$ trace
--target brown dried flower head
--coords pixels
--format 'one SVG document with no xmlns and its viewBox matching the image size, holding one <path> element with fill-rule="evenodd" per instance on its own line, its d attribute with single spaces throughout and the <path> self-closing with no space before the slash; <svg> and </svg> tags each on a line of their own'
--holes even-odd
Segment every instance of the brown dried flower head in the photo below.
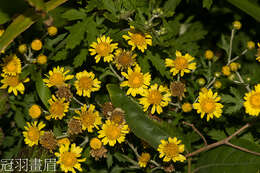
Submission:
<svg viewBox="0 0 260 173">
<path fill-rule="evenodd" d="M 112 110 L 113 112 L 114 108 L 111 102 L 107 102 L 103 104 L 102 109 L 103 115 L 106 117 L 110 117 L 112 114 Z"/>
<path fill-rule="evenodd" d="M 181 101 L 184 96 L 185 96 L 184 93 L 186 90 L 185 84 L 179 81 L 175 81 L 177 82 L 172 82 L 170 86 L 170 89 L 172 96 L 175 96 L 178 97 Z"/>
<path fill-rule="evenodd" d="M 82 125 L 80 120 L 72 118 L 68 123 L 68 133 L 72 135 L 76 134 L 74 135 L 76 135 L 80 133 L 82 133 Z"/>
<path fill-rule="evenodd" d="M 110 120 L 116 123 L 117 124 L 123 124 L 121 123 L 125 122 L 124 116 L 125 112 L 120 108 L 115 108 L 112 113 L 110 117 Z"/>
<path fill-rule="evenodd" d="M 95 160 L 98 160 L 102 158 L 106 158 L 107 156 L 107 150 L 103 145 L 100 149 L 96 149 L 95 151 L 95 149 L 91 149 L 90 152 L 91 156 L 95 158 Z"/>
<path fill-rule="evenodd" d="M 73 95 L 70 90 L 70 86 L 69 85 L 67 86 L 63 86 L 59 87 L 57 91 L 55 93 L 58 98 L 65 98 L 65 99 L 68 103 L 68 101 L 72 101 L 71 100 L 73 96 Z"/>
<path fill-rule="evenodd" d="M 170 165 L 163 166 L 163 168 L 166 173 L 170 173 L 175 171 L 175 169 L 173 165 L 174 164 L 168 164 Z"/>
<path fill-rule="evenodd" d="M 57 141 L 53 133 L 54 132 L 49 131 L 45 131 L 47 132 L 44 132 L 44 135 L 40 137 L 40 144 L 45 148 L 49 150 L 55 150 L 57 146 Z"/>
</svg>

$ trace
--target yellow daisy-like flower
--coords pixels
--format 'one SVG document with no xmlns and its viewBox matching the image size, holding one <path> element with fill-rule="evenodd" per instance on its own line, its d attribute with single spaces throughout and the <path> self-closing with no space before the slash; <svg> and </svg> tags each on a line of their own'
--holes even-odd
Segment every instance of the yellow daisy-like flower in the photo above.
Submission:
<svg viewBox="0 0 260 173">
<path fill-rule="evenodd" d="M 76 79 L 77 79 L 74 84 L 77 90 L 77 94 L 81 96 L 83 95 L 84 96 L 90 97 L 91 92 L 97 91 L 101 88 L 100 87 L 101 82 L 96 79 L 95 78 L 95 74 L 91 72 L 88 72 L 84 70 L 83 72 L 80 72 L 76 74 Z"/>
<path fill-rule="evenodd" d="M 91 104 L 90 105 L 88 109 L 87 110 L 87 106 L 85 104 L 81 107 L 81 111 L 77 110 L 75 112 L 79 115 L 81 116 L 73 118 L 78 119 L 81 121 L 82 125 L 82 130 L 88 130 L 88 132 L 93 132 L 93 128 L 99 129 L 98 125 L 102 124 L 101 119 L 100 115 L 99 117 L 99 112 L 95 111 L 95 106 Z"/>
<path fill-rule="evenodd" d="M 89 49 L 90 53 L 90 55 L 96 55 L 95 58 L 97 64 L 100 61 L 101 57 L 104 57 L 104 62 L 109 62 L 113 60 L 114 56 L 113 54 L 112 54 L 114 50 L 118 47 L 118 43 L 111 43 L 112 41 L 113 40 L 109 38 L 111 37 L 102 36 L 98 38 L 97 37 L 97 42 L 93 42 L 90 46 L 91 48 Z"/>
<path fill-rule="evenodd" d="M 48 120 L 52 118 L 56 119 L 60 119 L 60 120 L 64 117 L 66 112 L 68 112 L 69 106 L 69 102 L 65 102 L 65 98 L 57 98 L 53 95 L 52 94 L 52 98 L 48 100 L 48 101 L 50 105 L 49 109 L 50 115 L 46 116 L 47 121 Z"/>
<path fill-rule="evenodd" d="M 6 74 L 2 74 L 0 75 L 4 78 L 1 81 L 2 85 L 3 84 L 0 88 L 3 89 L 7 89 L 5 88 L 9 87 L 8 89 L 8 93 L 9 93 L 13 92 L 16 97 L 18 93 L 18 91 L 22 94 L 24 94 L 25 87 L 24 87 L 23 83 L 29 82 L 30 80 L 31 79 L 27 78 L 22 81 L 19 79 L 19 75 L 14 76 L 4 75 Z"/>
<path fill-rule="evenodd" d="M 38 105 L 35 104 L 31 106 L 28 111 L 30 116 L 34 119 L 39 118 L 41 114 L 41 107 Z"/>
<path fill-rule="evenodd" d="M 217 119 L 218 118 L 221 116 L 222 112 L 223 105 L 220 103 L 217 102 L 220 101 L 221 97 L 217 96 L 218 95 L 217 92 L 213 94 L 212 89 L 205 91 L 199 93 L 198 103 L 194 103 L 193 105 L 194 109 L 197 109 L 197 113 L 201 113 L 201 118 L 203 118 L 206 113 L 207 115 L 207 121 L 214 118 L 214 115 Z"/>
<path fill-rule="evenodd" d="M 109 144 L 111 146 L 113 146 L 117 143 L 115 142 L 121 143 L 125 141 L 125 135 L 130 132 L 129 131 L 128 125 L 123 124 L 119 125 L 120 124 L 115 124 L 115 123 L 109 120 L 106 120 L 105 124 L 102 125 L 102 128 L 99 132 L 98 130 L 99 135 L 98 138 L 103 138 L 102 141 L 102 142 L 104 145 Z"/>
<path fill-rule="evenodd" d="M 34 122 L 30 124 L 31 123 L 27 122 L 27 126 L 24 127 L 26 131 L 23 132 L 23 136 L 25 137 L 24 142 L 25 140 L 25 143 L 31 147 L 34 145 L 38 145 L 38 143 L 41 135 L 42 136 L 44 133 L 45 132 L 40 130 L 45 127 L 45 124 L 42 122 L 41 121 L 38 125 L 38 123 L 39 122 L 35 121 Z"/>
<path fill-rule="evenodd" d="M 135 66 L 136 64 L 136 59 L 135 59 L 137 55 L 136 54 L 132 54 L 132 52 L 131 51 L 127 51 L 120 48 L 115 51 L 115 58 L 114 63 L 115 63 L 118 70 L 122 70 L 127 69 L 132 66 Z"/>
<path fill-rule="evenodd" d="M 70 140 L 67 138 L 61 138 L 63 139 L 59 139 L 57 142 L 59 146 L 64 145 L 69 145 L 70 144 Z"/>
<path fill-rule="evenodd" d="M 141 33 L 143 32 L 138 31 L 132 26 L 130 26 L 130 32 L 129 30 L 128 35 L 123 35 L 122 37 L 126 40 L 128 40 L 128 44 L 132 46 L 132 52 L 137 46 L 137 48 L 143 52 L 144 52 L 145 49 L 147 49 L 147 45 L 153 46 L 152 45 L 152 36 L 146 33 Z"/>
<path fill-rule="evenodd" d="M 149 153 L 142 153 L 140 157 L 138 159 L 138 163 L 140 167 L 146 167 L 146 166 L 149 161 L 151 157 Z"/>
<path fill-rule="evenodd" d="M 54 67 L 52 71 L 49 71 L 49 76 L 47 75 L 45 75 L 49 78 L 47 79 L 43 79 L 44 83 L 45 82 L 48 87 L 56 86 L 57 87 L 63 86 L 65 85 L 65 81 L 68 80 L 72 79 L 75 76 L 71 75 L 65 75 L 71 70 L 64 71 L 64 67 L 62 67 L 56 66 L 58 67 Z"/>
<path fill-rule="evenodd" d="M 127 80 L 128 81 L 123 81 L 120 85 L 121 87 L 125 87 L 128 86 L 129 88 L 127 92 L 127 95 L 131 94 L 131 95 L 135 97 L 138 94 L 142 94 L 144 91 L 144 89 L 148 88 L 149 84 L 150 86 L 151 75 L 148 73 L 145 74 L 141 73 L 141 67 L 140 69 L 139 65 L 136 65 L 134 69 L 134 71 L 130 68 L 128 68 L 128 74 L 124 72 L 122 72 L 122 74 Z"/>
<path fill-rule="evenodd" d="M 191 63 L 195 58 L 191 56 L 191 55 L 187 53 L 183 56 L 180 51 L 176 51 L 176 59 L 174 60 L 167 58 L 166 57 L 165 63 L 166 67 L 170 67 L 171 68 L 170 71 L 171 72 L 173 73 L 173 76 L 177 75 L 179 72 L 182 77 L 184 74 L 185 73 L 190 73 L 191 71 L 196 69 L 196 64 L 195 62 Z"/>
<path fill-rule="evenodd" d="M 169 136 L 168 141 L 164 140 L 159 141 L 162 143 L 158 146 L 158 149 L 157 149 L 160 153 L 159 157 L 161 158 L 164 157 L 163 160 L 165 162 L 170 162 L 168 161 L 173 160 L 173 162 L 179 161 L 182 162 L 186 160 L 185 156 L 184 156 L 181 154 L 180 153 L 184 152 L 184 145 L 179 143 L 181 143 L 181 140 L 177 140 L 177 138 L 176 137 L 172 138 L 170 137 Z"/>
<path fill-rule="evenodd" d="M 60 151 L 55 153 L 55 156 L 59 158 L 59 160 L 55 163 L 60 164 L 61 170 L 67 173 L 69 171 L 73 172 L 71 173 L 76 173 L 75 168 L 80 171 L 82 172 L 82 170 L 80 162 L 83 162 L 87 159 L 85 158 L 79 159 L 80 156 L 81 158 L 81 153 L 83 149 L 75 144 L 74 142 L 73 144 L 69 145 L 70 144 L 62 145 L 60 146 L 59 150 Z"/>
<path fill-rule="evenodd" d="M 246 93 L 244 98 L 246 101 L 244 102 L 244 106 L 246 110 L 246 114 L 247 113 L 250 115 L 254 116 L 258 116 L 260 112 L 260 84 L 258 84 L 255 86 L 255 90 L 252 91 L 248 93 Z"/>
<path fill-rule="evenodd" d="M 92 138 L 90 141 L 90 147 L 95 150 L 97 150 L 101 148 L 102 147 L 102 143 L 99 139 L 95 137 L 96 138 Z"/>
<path fill-rule="evenodd" d="M 148 111 L 147 110 L 151 104 L 152 106 L 151 113 L 154 114 L 156 110 L 158 114 L 162 113 L 163 112 L 162 107 L 164 107 L 168 105 L 168 101 L 169 103 L 171 101 L 170 97 L 171 95 L 167 87 L 161 86 L 163 85 L 159 86 L 157 85 L 159 84 L 155 84 L 151 86 L 150 89 L 144 90 L 146 91 L 142 94 L 143 98 L 139 99 L 141 105 L 142 103 L 144 110 L 144 111 Z"/>
<path fill-rule="evenodd" d="M 12 56 L 9 56 L 5 58 L 4 59 L 3 72 L 8 75 L 15 76 L 16 76 L 16 75 L 21 73 L 21 62 L 19 58 L 15 55 L 10 55 Z"/>
<path fill-rule="evenodd" d="M 256 60 L 260 62 L 260 43 L 257 43 L 258 47 L 256 56 L 257 56 Z"/>
</svg>

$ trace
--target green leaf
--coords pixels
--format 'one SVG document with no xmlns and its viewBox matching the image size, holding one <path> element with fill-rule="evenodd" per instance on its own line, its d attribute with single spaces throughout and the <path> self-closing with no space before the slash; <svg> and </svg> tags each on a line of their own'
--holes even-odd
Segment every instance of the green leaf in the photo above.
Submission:
<svg viewBox="0 0 260 173">
<path fill-rule="evenodd" d="M 242 97 L 237 89 L 236 89 L 232 87 L 230 87 L 230 93 L 234 95 L 236 97 L 233 97 L 230 95 L 223 94 L 221 97 L 221 101 L 225 103 L 228 103 L 226 107 L 225 108 L 225 113 L 230 114 L 232 114 L 240 110 L 243 106 L 243 101 Z"/>
<path fill-rule="evenodd" d="M 226 0 L 229 2 L 233 5 L 245 12 L 259 22 L 260 22 L 260 8 L 258 4 L 256 3 L 254 3 L 248 0 Z"/>
<path fill-rule="evenodd" d="M 125 94 L 117 85 L 112 84 L 108 84 L 107 87 L 112 103 L 115 107 L 118 107 L 124 110 L 126 114 L 125 118 L 131 130 L 135 135 L 148 143 L 156 149 L 160 143 L 161 138 L 162 139 L 168 139 L 168 137 L 170 137 L 169 133 L 162 128 L 159 124 L 150 119 L 149 119 L 147 114 L 143 112 L 143 110 L 138 103 L 131 99 L 127 96 Z M 184 137 L 178 136 L 182 139 Z M 173 136 L 177 136 L 177 133 L 176 135 Z"/>
<path fill-rule="evenodd" d="M 225 135 L 224 131 L 220 130 L 215 130 L 215 129 L 210 131 L 207 133 L 210 137 L 211 135 L 211 138 L 218 141 L 223 139 L 226 138 L 226 133 Z"/>
<path fill-rule="evenodd" d="M 173 15 L 177 6 L 178 6 L 181 1 L 182 0 L 167 0 L 164 4 L 163 8 L 164 10 L 165 15 L 168 16 L 168 17 Z"/>
<path fill-rule="evenodd" d="M 109 153 L 108 153 L 106 161 L 107 163 L 107 167 L 110 168 L 112 166 L 113 162 L 113 158 L 111 154 Z"/>
<path fill-rule="evenodd" d="M 94 41 L 95 41 L 97 36 L 99 35 L 97 27 L 98 27 L 98 26 L 94 20 L 93 16 L 88 18 L 85 21 L 85 22 L 87 25 L 86 31 L 87 33 L 87 39 L 89 44 L 90 44 Z"/>
<path fill-rule="evenodd" d="M 15 18 L 11 24 L 8 27 L 4 33 L 0 38 L 0 53 L 3 49 L 4 51 L 8 45 L 19 35 L 27 29 L 34 23 L 41 18 L 41 15 L 36 13 L 34 10 L 30 9 L 28 10 L 27 10 L 22 14 Z M 46 11 L 47 12 L 48 12 L 65 2 L 68 0 L 53 0 L 45 3 Z"/>
<path fill-rule="evenodd" d="M 19 128 L 24 129 L 24 127 L 26 124 L 25 119 L 24 121 L 24 116 L 20 110 L 16 110 L 16 112 L 14 118 L 14 119 L 16 123 Z"/>
<path fill-rule="evenodd" d="M 80 54 L 77 55 L 74 59 L 73 63 L 74 67 L 78 67 L 82 65 L 86 60 L 87 54 L 88 54 L 88 50 L 86 49 L 81 49 Z"/>
<path fill-rule="evenodd" d="M 114 15 L 116 14 L 116 8 L 113 0 L 102 0 L 104 8 L 108 10 L 109 11 Z"/>
<path fill-rule="evenodd" d="M 48 99 L 52 98 L 51 97 L 51 93 L 49 89 L 44 83 L 41 76 L 41 73 L 36 74 L 37 77 L 36 80 L 35 85 L 36 83 L 36 90 L 41 100 L 47 109 L 48 107 L 49 109 Z"/>
<path fill-rule="evenodd" d="M 86 15 L 83 11 L 75 10 L 77 9 L 72 9 L 67 11 L 61 16 L 64 18 L 70 21 L 75 20 L 83 19 L 87 16 Z"/>
<path fill-rule="evenodd" d="M 209 10 L 212 5 L 213 1 L 214 0 L 203 0 L 203 8 L 207 8 Z"/>
<path fill-rule="evenodd" d="M 69 30 L 70 34 L 69 35 L 66 39 L 67 42 L 66 47 L 68 49 L 72 49 L 74 48 L 81 43 L 81 42 L 84 38 L 85 32 L 86 32 L 87 24 L 85 21 L 81 21 L 83 22 L 79 22 L 71 26 L 65 28 L 68 30 Z"/>
<path fill-rule="evenodd" d="M 45 5 L 43 0 L 26 0 L 28 3 L 36 9 L 36 11 L 45 11 Z"/>
<path fill-rule="evenodd" d="M 196 170 L 195 168 L 194 172 L 205 173 L 225 173 L 223 172 L 232 173 L 247 173 L 251 172 L 253 173 L 257 172 L 260 168 L 260 157 L 249 153 L 238 150 L 228 146 L 221 146 L 201 154 L 196 165 Z M 260 150 L 260 146 L 249 141 L 240 139 L 232 142 L 233 144 L 250 149 L 248 150 L 259 152 Z"/>
<path fill-rule="evenodd" d="M 223 49 L 224 51 L 225 49 L 226 54 L 228 54 L 229 48 L 229 44 L 227 40 L 226 39 L 224 34 L 222 34 L 221 37 L 221 41 L 217 43 L 217 46 Z"/>
<path fill-rule="evenodd" d="M 149 57 L 145 56 L 143 57 L 139 57 L 137 58 L 138 64 L 139 64 L 141 68 L 143 73 L 145 73 L 149 72 L 151 67 L 149 63 L 148 58 Z"/>
<path fill-rule="evenodd" d="M 66 49 L 62 49 L 62 50 L 58 52 L 55 56 L 49 58 L 52 60 L 56 61 L 57 62 L 58 61 L 65 60 L 67 56 L 67 52 L 68 53 Z"/>
</svg>

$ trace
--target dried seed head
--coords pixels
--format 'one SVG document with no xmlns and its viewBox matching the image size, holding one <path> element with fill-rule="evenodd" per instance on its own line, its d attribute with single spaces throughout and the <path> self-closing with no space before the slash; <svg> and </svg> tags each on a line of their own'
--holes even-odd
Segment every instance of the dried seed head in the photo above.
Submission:
<svg viewBox="0 0 260 173">
<path fill-rule="evenodd" d="M 175 170 L 174 166 L 172 165 L 174 164 L 170 164 L 170 165 L 163 166 L 164 171 L 167 173 L 174 172 Z"/>
<path fill-rule="evenodd" d="M 45 148 L 49 150 L 55 150 L 57 146 L 57 141 L 53 133 L 54 132 L 49 131 L 45 131 L 47 132 L 44 132 L 44 135 L 40 137 L 40 144 Z"/>
<path fill-rule="evenodd" d="M 107 102 L 105 103 L 104 103 L 102 107 L 102 111 L 104 116 L 108 117 L 112 115 L 112 110 L 113 112 L 114 108 L 111 102 Z"/>
<path fill-rule="evenodd" d="M 72 118 L 68 123 L 68 133 L 72 135 L 76 134 L 74 135 L 76 135 L 80 133 L 82 133 L 82 125 L 80 120 Z"/>
<path fill-rule="evenodd" d="M 69 85 L 67 86 L 63 86 L 59 87 L 57 91 L 55 93 L 58 98 L 65 98 L 65 99 L 68 103 L 68 101 L 72 101 L 71 100 L 73 96 L 73 95 L 70 90 L 70 86 Z"/>
<path fill-rule="evenodd" d="M 120 108 L 115 108 L 112 113 L 110 117 L 110 120 L 116 123 L 117 124 L 123 124 L 121 123 L 125 122 L 124 116 L 125 112 Z"/>
<path fill-rule="evenodd" d="M 170 88 L 172 96 L 177 96 L 181 101 L 184 96 L 185 96 L 184 93 L 186 90 L 185 84 L 179 81 L 175 82 L 173 82 L 171 83 Z"/>
<path fill-rule="evenodd" d="M 106 158 L 107 156 L 107 150 L 103 145 L 100 149 L 96 149 L 95 151 L 95 149 L 91 149 L 90 152 L 91 156 L 95 158 L 95 160 L 99 160 L 101 158 Z"/>
</svg>

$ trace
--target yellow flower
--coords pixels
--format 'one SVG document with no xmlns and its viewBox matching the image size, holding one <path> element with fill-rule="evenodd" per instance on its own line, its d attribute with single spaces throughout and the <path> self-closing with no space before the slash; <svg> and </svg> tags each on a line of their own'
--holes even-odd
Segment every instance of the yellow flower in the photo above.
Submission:
<svg viewBox="0 0 260 173">
<path fill-rule="evenodd" d="M 29 108 L 29 115 L 33 118 L 35 119 L 40 117 L 41 113 L 41 109 L 40 106 L 39 106 L 35 104 L 33 105 Z"/>
<path fill-rule="evenodd" d="M 242 25 L 240 21 L 234 21 L 233 23 L 233 27 L 238 30 L 242 27 Z"/>
<path fill-rule="evenodd" d="M 61 170 L 67 173 L 69 171 L 73 172 L 71 173 L 76 173 L 75 168 L 80 171 L 82 172 L 82 170 L 80 162 L 83 162 L 87 159 L 85 158 L 79 159 L 80 156 L 81 158 L 81 153 L 83 149 L 75 144 L 74 142 L 73 144 L 69 145 L 70 144 L 65 145 L 61 145 L 58 152 L 54 153 L 56 154 L 54 155 L 60 159 L 55 163 L 60 164 Z"/>
<path fill-rule="evenodd" d="M 45 75 L 49 78 L 47 79 L 43 79 L 44 83 L 45 82 L 48 87 L 56 86 L 57 87 L 63 86 L 65 85 L 65 81 L 68 80 L 72 79 L 75 76 L 71 75 L 65 75 L 71 70 L 64 71 L 64 67 L 62 67 L 56 66 L 58 67 L 54 67 L 52 71 L 49 71 L 49 76 L 47 75 Z"/>
<path fill-rule="evenodd" d="M 53 26 L 50 26 L 50 28 L 49 26 L 47 30 L 49 35 L 51 36 L 55 36 L 56 35 L 58 31 L 57 27 Z"/>
<path fill-rule="evenodd" d="M 151 86 L 150 89 L 144 90 L 146 91 L 142 94 L 143 98 L 140 98 L 140 104 L 142 104 L 144 108 L 144 111 L 148 111 L 147 110 L 151 104 L 152 106 L 151 113 L 154 114 L 156 110 L 158 114 L 162 113 L 163 112 L 162 107 L 164 107 L 168 105 L 168 101 L 169 103 L 171 101 L 170 97 L 171 95 L 167 87 L 159 86 L 157 85 L 159 84 L 155 84 Z"/>
<path fill-rule="evenodd" d="M 260 43 L 257 43 L 258 47 L 256 56 L 257 56 L 256 60 L 260 62 Z"/>
<path fill-rule="evenodd" d="M 129 131 L 128 125 L 123 124 L 119 125 L 120 124 L 115 124 L 115 123 L 109 120 L 106 120 L 105 124 L 102 125 L 102 128 L 99 132 L 98 130 L 99 135 L 98 138 L 103 138 L 102 141 L 102 142 L 104 145 L 109 144 L 111 146 L 113 146 L 117 143 L 115 142 L 121 143 L 125 141 L 125 135 L 130 132 Z"/>
<path fill-rule="evenodd" d="M 26 138 L 24 140 L 26 144 L 28 144 L 31 148 L 34 145 L 38 145 L 38 143 L 41 135 L 42 136 L 44 133 L 45 132 L 40 130 L 45 127 L 45 124 L 42 122 L 41 121 L 38 125 L 38 123 L 39 122 L 35 121 L 34 122 L 30 124 L 31 123 L 27 122 L 27 126 L 24 127 L 26 131 L 23 132 L 23 136 Z"/>
<path fill-rule="evenodd" d="M 164 140 L 159 141 L 162 143 L 158 146 L 158 149 L 157 149 L 160 153 L 159 157 L 161 158 L 164 157 L 163 160 L 165 162 L 170 162 L 168 161 L 173 160 L 173 162 L 179 161 L 182 162 L 186 160 L 185 156 L 184 156 L 181 154 L 180 153 L 184 152 L 184 145 L 179 143 L 181 143 L 181 140 L 177 140 L 177 138 L 176 137 L 172 138 L 170 137 L 169 136 L 168 141 Z"/>
<path fill-rule="evenodd" d="M 194 109 L 197 109 L 197 113 L 201 113 L 201 118 L 203 118 L 206 113 L 207 115 L 207 121 L 214 118 L 214 115 L 217 119 L 218 118 L 221 116 L 222 112 L 223 105 L 220 103 L 217 102 L 220 101 L 221 98 L 219 97 L 217 93 L 213 93 L 211 89 L 207 90 L 209 91 L 200 92 L 199 94 L 198 103 L 194 103 L 193 105 Z"/>
<path fill-rule="evenodd" d="M 76 79 L 77 79 L 74 84 L 77 90 L 77 94 L 81 96 L 83 95 L 84 96 L 90 97 L 91 92 L 99 91 L 101 82 L 96 79 L 95 78 L 95 74 L 91 72 L 88 72 L 84 70 L 83 72 L 80 72 L 76 74 Z"/>
<path fill-rule="evenodd" d="M 136 64 L 136 59 L 135 59 L 137 55 L 136 54 L 132 54 L 132 52 L 131 51 L 127 51 L 120 48 L 115 51 L 115 58 L 114 63 L 115 63 L 118 70 L 122 70 L 127 69 L 132 66 L 135 66 Z"/>
<path fill-rule="evenodd" d="M 149 162 L 150 158 L 151 157 L 149 153 L 142 153 L 140 157 L 138 159 L 138 163 L 140 167 L 146 167 L 147 163 Z"/>
<path fill-rule="evenodd" d="M 56 119 L 60 119 L 60 120 L 64 117 L 66 112 L 68 112 L 69 104 L 69 102 L 64 102 L 65 100 L 65 98 L 57 98 L 53 95 L 52 94 L 52 98 L 48 100 L 48 101 L 50 105 L 49 109 L 50 115 L 46 116 L 47 121 L 48 120 L 52 118 Z"/>
<path fill-rule="evenodd" d="M 14 76 L 21 73 L 21 62 L 19 58 L 15 55 L 11 55 L 9 56 L 5 58 L 4 58 L 3 62 L 4 60 L 3 72 L 8 75 Z"/>
<path fill-rule="evenodd" d="M 112 41 L 113 40 L 109 38 L 111 37 L 102 36 L 98 38 L 97 37 L 97 42 L 93 42 L 90 46 L 91 48 L 89 49 L 90 53 L 90 55 L 96 55 L 95 58 L 97 64 L 100 61 L 101 57 L 104 57 L 104 62 L 109 62 L 113 60 L 114 56 L 113 54 L 112 54 L 114 50 L 118 47 L 118 43 L 111 43 Z"/>
<path fill-rule="evenodd" d="M 183 112 L 191 112 L 192 110 L 192 105 L 189 103 L 187 102 L 183 104 L 182 107 Z"/>
<path fill-rule="evenodd" d="M 101 119 L 100 115 L 99 117 L 99 112 L 95 111 L 95 106 L 91 104 L 90 105 L 88 109 L 87 110 L 87 106 L 85 104 L 81 107 L 81 111 L 77 110 L 75 112 L 79 115 L 81 116 L 73 118 L 78 119 L 81 121 L 82 125 L 82 130 L 88 130 L 88 132 L 93 132 L 93 128 L 99 129 L 98 125 L 102 124 Z"/>
<path fill-rule="evenodd" d="M 42 65 L 47 63 L 47 56 L 46 56 L 42 54 L 38 56 L 37 59 L 37 63 Z"/>
<path fill-rule="evenodd" d="M 247 44 L 247 48 L 250 50 L 255 48 L 255 43 L 252 41 L 248 41 Z"/>
<path fill-rule="evenodd" d="M 209 60 L 210 60 L 214 57 L 214 53 L 210 50 L 206 50 L 205 53 L 205 58 Z"/>
<path fill-rule="evenodd" d="M 260 112 L 260 84 L 258 84 L 255 86 L 255 90 L 252 91 L 248 93 L 246 93 L 244 99 L 245 99 L 244 106 L 246 110 L 246 114 L 247 113 L 250 115 L 254 116 L 258 116 Z"/>
<path fill-rule="evenodd" d="M 6 87 L 10 87 L 8 89 L 8 93 L 9 93 L 13 92 L 16 97 L 18 93 L 17 91 L 18 91 L 22 94 L 24 94 L 24 90 L 25 90 L 23 83 L 29 82 L 29 78 L 27 78 L 22 81 L 19 79 L 19 75 L 14 76 L 4 75 L 6 74 L 1 74 L 2 77 L 4 77 L 1 81 L 2 85 L 3 84 L 0 88 L 3 89 L 8 88 Z"/>
<path fill-rule="evenodd" d="M 42 49 L 42 44 L 41 40 L 37 39 L 36 39 L 32 41 L 31 46 L 32 50 L 38 51 Z"/>
<path fill-rule="evenodd" d="M 147 45 L 153 46 L 152 45 L 152 36 L 146 33 L 143 33 L 136 30 L 135 29 L 133 26 L 130 26 L 130 32 L 129 30 L 128 35 L 123 35 L 122 37 L 126 40 L 128 40 L 128 44 L 132 46 L 132 52 L 137 46 L 137 48 L 143 52 L 144 52 L 145 49 L 147 49 Z"/>
<path fill-rule="evenodd" d="M 222 68 L 222 72 L 225 76 L 229 76 L 231 74 L 230 69 L 230 67 L 228 66 L 223 66 Z"/>
<path fill-rule="evenodd" d="M 102 147 L 102 143 L 99 139 L 95 137 L 96 138 L 92 138 L 90 141 L 90 147 L 95 150 L 100 149 Z"/>
<path fill-rule="evenodd" d="M 27 50 L 27 45 L 26 44 L 23 44 L 19 45 L 18 49 L 19 53 L 24 54 Z"/>
<path fill-rule="evenodd" d="M 137 93 L 138 94 L 142 94 L 144 91 L 144 89 L 148 88 L 149 84 L 150 86 L 151 75 L 148 73 L 145 74 L 141 73 L 141 67 L 140 69 L 139 65 L 136 65 L 134 69 L 134 71 L 130 68 L 128 68 L 128 74 L 127 74 L 124 72 L 122 72 L 122 74 L 127 80 L 128 81 L 123 81 L 120 85 L 121 87 L 125 87 L 128 86 L 129 88 L 127 92 L 127 95 L 131 94 L 131 95 L 135 97 Z"/>
<path fill-rule="evenodd" d="M 67 138 L 61 138 L 63 139 L 59 139 L 57 142 L 59 146 L 64 145 L 69 145 L 70 144 L 70 140 Z"/>
<path fill-rule="evenodd" d="M 174 60 L 166 58 L 165 63 L 166 67 L 170 67 L 171 68 L 170 71 L 171 72 L 173 73 L 173 77 L 174 76 L 179 73 L 180 73 L 182 77 L 184 74 L 185 73 L 190 73 L 191 71 L 196 69 L 196 63 L 191 63 L 195 58 L 190 55 L 187 53 L 183 56 L 180 51 L 176 51 L 176 59 Z"/>
<path fill-rule="evenodd" d="M 234 72 L 238 70 L 240 68 L 240 64 L 235 62 L 232 62 L 229 66 L 231 71 L 235 71 Z"/>
</svg>

